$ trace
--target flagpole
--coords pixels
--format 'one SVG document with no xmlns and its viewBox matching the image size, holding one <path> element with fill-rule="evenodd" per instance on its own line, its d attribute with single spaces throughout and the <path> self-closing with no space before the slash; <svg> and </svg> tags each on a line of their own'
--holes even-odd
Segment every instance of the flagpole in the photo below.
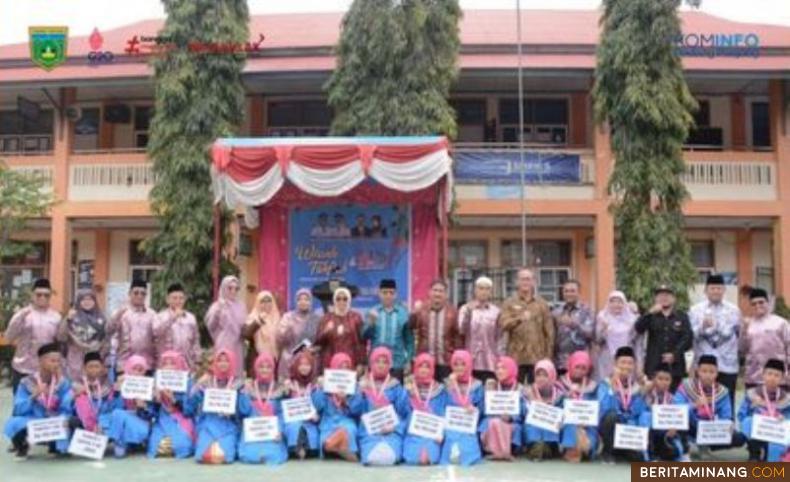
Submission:
<svg viewBox="0 0 790 482">
<path fill-rule="evenodd" d="M 517 18 L 517 49 L 518 71 L 518 93 L 519 115 L 519 152 L 520 174 L 520 208 L 521 240 L 521 264 L 523 268 L 527 265 L 526 217 L 525 178 L 524 151 L 524 105 L 522 51 L 522 29 L 520 0 L 516 0 Z"/>
</svg>

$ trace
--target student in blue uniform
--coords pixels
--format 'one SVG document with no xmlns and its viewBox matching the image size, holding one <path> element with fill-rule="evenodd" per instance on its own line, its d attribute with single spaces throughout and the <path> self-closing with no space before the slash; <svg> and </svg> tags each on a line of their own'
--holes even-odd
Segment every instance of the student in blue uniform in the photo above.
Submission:
<svg viewBox="0 0 790 482">
<path fill-rule="evenodd" d="M 712 355 L 702 355 L 698 361 L 694 377 L 683 380 L 675 395 L 675 402 L 689 405 L 689 437 L 695 442 L 699 420 L 732 420 L 732 406 L 728 391 L 724 385 L 717 383 L 717 358 Z M 740 433 L 734 432 L 730 445 L 704 446 L 698 446 L 700 458 L 705 459 L 710 458 L 710 451 L 742 446 L 745 440 Z"/>
<path fill-rule="evenodd" d="M 73 411 L 73 397 L 71 383 L 62 375 L 62 367 L 63 361 L 57 343 L 51 343 L 41 346 L 37 352 L 39 363 L 39 368 L 34 374 L 24 377 L 18 386 L 15 395 L 12 415 L 5 425 L 4 433 L 12 442 L 14 451 L 19 458 L 26 458 L 29 451 L 29 445 L 27 439 L 27 423 L 34 420 L 60 416 L 64 416 L 67 420 Z M 67 437 L 66 439 L 49 444 L 49 452 L 54 453 L 66 453 L 69 441 Z"/>
<path fill-rule="evenodd" d="M 533 461 L 538 461 L 557 457 L 559 453 L 560 431 L 555 432 L 526 424 L 526 417 L 532 404 L 541 403 L 562 409 L 563 389 L 557 382 L 557 374 L 556 369 L 552 361 L 548 359 L 544 359 L 537 362 L 534 369 L 534 383 L 524 388 L 524 397 L 527 402 L 524 427 L 524 439 L 528 458 Z"/>
<path fill-rule="evenodd" d="M 122 458 L 126 456 L 129 449 L 139 449 L 145 445 L 149 437 L 151 425 L 155 414 L 153 403 L 145 400 L 133 400 L 125 399 L 120 402 L 120 406 L 113 410 L 109 429 L 107 434 L 113 445 L 115 458 Z M 145 376 L 149 368 L 146 359 L 139 355 L 131 355 L 124 364 L 124 374 L 116 382 L 116 396 L 120 398 L 121 387 L 125 376 Z"/>
<path fill-rule="evenodd" d="M 642 461 L 644 457 L 642 452 L 614 448 L 615 429 L 617 424 L 632 425 L 638 425 L 638 409 L 642 404 L 640 386 L 634 381 L 635 361 L 634 349 L 629 346 L 622 346 L 615 351 L 614 373 L 607 379 L 601 382 L 601 389 L 604 394 L 602 400 L 601 411 L 602 417 L 600 427 L 600 431 L 603 444 L 602 459 L 605 463 L 615 463 L 618 458 L 629 461 Z"/>
<path fill-rule="evenodd" d="M 307 397 L 311 404 L 314 392 L 319 388 L 316 382 L 317 375 L 316 360 L 308 349 L 302 349 L 293 358 L 289 371 L 290 379 L 285 382 L 285 392 L 287 398 L 296 398 Z M 320 448 L 318 424 L 320 418 L 317 413 L 312 419 L 287 423 L 284 422 L 284 431 L 290 457 L 301 460 L 310 457 L 317 457 Z"/>
<path fill-rule="evenodd" d="M 762 373 L 762 384 L 747 390 L 741 406 L 738 412 L 738 419 L 743 436 L 748 440 L 749 461 L 780 462 L 787 451 L 789 446 L 757 440 L 751 438 L 753 418 L 755 414 L 771 417 L 786 421 L 790 419 L 790 393 L 781 386 L 785 373 L 785 365 L 783 361 L 776 359 L 769 359 L 764 366 Z"/>
<path fill-rule="evenodd" d="M 409 414 L 406 423 L 407 428 L 415 412 L 419 411 L 443 418 L 447 401 L 447 395 L 443 385 L 435 381 L 435 358 L 426 352 L 417 356 L 413 362 L 413 376 L 406 382 L 406 390 L 409 397 Z M 403 448 L 403 458 L 405 463 L 411 465 L 434 465 L 439 463 L 442 442 L 443 438 L 431 439 L 423 436 L 407 433 L 404 439 Z"/>
<path fill-rule="evenodd" d="M 471 414 L 476 412 L 478 416 L 482 412 L 484 395 L 482 383 L 472 376 L 473 367 L 471 354 L 464 350 L 456 350 L 451 357 L 451 364 L 452 372 L 444 383 L 448 393 L 447 402 L 447 407 L 461 407 Z M 464 466 L 469 466 L 481 462 L 482 454 L 477 433 L 472 434 L 453 430 L 445 430 L 445 438 L 440 459 L 442 464 L 458 464 Z"/>
<path fill-rule="evenodd" d="M 211 388 L 239 391 L 245 382 L 236 378 L 238 360 L 231 350 L 221 349 L 215 353 L 210 373 L 203 376 L 197 383 L 193 389 L 189 402 L 190 407 L 189 411 L 197 421 L 197 438 L 195 448 L 195 458 L 198 462 L 211 465 L 233 463 L 236 459 L 240 426 L 238 412 L 230 415 L 208 412 L 203 411 L 205 391 Z"/>
<path fill-rule="evenodd" d="M 667 405 L 676 403 L 671 392 L 672 370 L 670 364 L 662 363 L 655 368 L 652 380 L 643 387 L 642 395 L 637 403 L 638 421 L 640 426 L 651 428 L 649 436 L 649 446 L 648 451 L 645 455 L 645 460 L 652 461 L 679 461 L 686 462 L 690 461 L 687 453 L 688 447 L 685 438 L 685 432 L 679 432 L 675 430 L 658 430 L 652 429 L 652 409 L 657 405 Z"/>
<path fill-rule="evenodd" d="M 392 353 L 388 348 L 381 346 L 372 351 L 370 356 L 368 374 L 360 381 L 360 389 L 362 400 L 362 415 L 391 405 L 394 410 L 399 422 L 385 428 L 384 432 L 377 434 L 370 434 L 362 421 L 359 425 L 359 440 L 362 464 L 382 466 L 397 464 L 402 459 L 403 445 L 403 437 L 406 431 L 406 421 L 409 411 L 409 402 L 408 397 L 397 377 L 391 375 L 392 363 Z"/>
<path fill-rule="evenodd" d="M 87 352 L 83 359 L 82 379 L 73 383 L 74 409 L 75 413 L 72 419 L 72 429 L 79 428 L 91 432 L 102 434 L 109 431 L 113 411 L 122 406 L 123 401 L 115 392 L 113 386 L 108 376 L 108 371 L 99 352 Z"/>
<path fill-rule="evenodd" d="M 276 379 L 276 368 L 274 359 L 269 353 L 263 352 L 257 356 L 253 368 L 254 372 L 239 396 L 239 413 L 241 418 L 258 417 L 276 417 L 277 421 L 279 434 L 274 440 L 255 442 L 248 442 L 243 431 L 240 437 L 238 453 L 240 461 L 246 463 L 265 463 L 269 465 L 279 465 L 288 460 L 287 448 L 282 436 L 283 427 L 282 423 L 280 399 L 283 395 L 282 390 Z"/>
<path fill-rule="evenodd" d="M 362 405 L 362 400 L 358 393 L 348 396 L 344 394 L 329 394 L 320 389 L 313 392 L 313 403 L 321 418 L 319 428 L 321 457 L 331 454 L 336 455 L 345 460 L 358 462 L 357 425 L 357 420 L 361 413 Z M 330 368 L 337 370 L 354 370 L 350 356 L 342 351 L 334 354 L 330 360 Z"/>
<path fill-rule="evenodd" d="M 495 365 L 495 379 L 487 380 L 485 391 L 510 391 L 518 393 L 518 413 L 514 415 L 489 415 L 487 411 L 488 407 L 484 407 L 485 415 L 479 427 L 479 431 L 483 449 L 489 459 L 510 461 L 514 460 L 514 455 L 520 452 L 522 445 L 523 424 L 525 413 L 525 405 L 521 394 L 523 389 L 518 380 L 518 365 L 513 358 L 506 356 L 500 356 Z"/>
<path fill-rule="evenodd" d="M 567 359 L 567 372 L 559 379 L 566 399 L 573 399 L 599 402 L 599 415 L 602 400 L 605 396 L 605 392 L 590 376 L 592 365 L 589 354 L 585 351 L 576 351 Z M 561 430 L 561 446 L 563 450 L 563 458 L 568 462 L 578 463 L 584 458 L 593 459 L 597 452 L 599 441 L 598 429 L 595 425 L 585 427 L 564 423 Z"/>
<path fill-rule="evenodd" d="M 149 458 L 164 457 L 174 457 L 180 459 L 191 457 L 194 452 L 194 442 L 196 433 L 194 423 L 187 411 L 189 407 L 189 394 L 192 388 L 192 384 L 190 379 L 185 392 L 173 392 L 169 390 L 157 390 L 155 396 L 156 404 L 156 416 L 148 444 L 148 454 Z M 189 372 L 188 362 L 182 353 L 174 350 L 164 352 L 160 356 L 159 369 Z"/>
</svg>

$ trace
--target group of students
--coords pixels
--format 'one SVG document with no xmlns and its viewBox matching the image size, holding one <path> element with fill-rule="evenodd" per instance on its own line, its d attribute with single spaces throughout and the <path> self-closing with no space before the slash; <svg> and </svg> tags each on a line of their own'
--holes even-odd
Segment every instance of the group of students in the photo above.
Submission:
<svg viewBox="0 0 790 482">
<path fill-rule="evenodd" d="M 87 352 L 79 379 L 64 377 L 59 346 L 51 343 L 38 349 L 39 367 L 36 374 L 23 378 L 15 395 L 13 414 L 5 425 L 5 433 L 18 456 L 28 455 L 27 429 L 32 420 L 63 416 L 71 430 L 81 429 L 107 436 L 117 457 L 125 457 L 129 451 L 145 451 L 149 457 L 193 458 L 204 464 L 242 463 L 277 465 L 292 459 L 336 457 L 369 465 L 476 464 L 485 458 L 508 461 L 525 452 L 532 461 L 558 457 L 573 462 L 600 457 L 606 462 L 666 460 L 686 461 L 700 421 L 733 419 L 733 410 L 727 388 L 717 382 L 717 360 L 709 354 L 699 358 L 693 377 L 684 380 L 674 394 L 671 390 L 672 372 L 668 364 L 659 365 L 650 380 L 636 381 L 634 349 L 626 346 L 617 350 L 612 376 L 598 382 L 590 378 L 593 363 L 587 351 L 574 352 L 568 359 L 566 373 L 560 377 L 550 359 L 537 362 L 533 384 L 521 385 L 516 362 L 508 356 L 497 357 L 494 378 L 483 383 L 472 375 L 472 354 L 460 349 L 451 354 L 451 373 L 443 380 L 437 380 L 436 361 L 429 353 L 418 354 L 413 361 L 413 373 L 402 383 L 392 375 L 392 352 L 382 346 L 371 351 L 366 369 L 352 393 L 327 392 L 317 372 L 317 361 L 308 349 L 294 355 L 287 379 L 278 379 L 275 361 L 268 353 L 259 354 L 248 379 L 236 377 L 237 358 L 230 350 L 214 352 L 209 371 L 195 380 L 190 373 L 186 391 L 155 390 L 152 400 L 123 398 L 124 378 L 153 375 L 144 357 L 136 355 L 128 358 L 114 383 L 99 352 Z M 771 359 L 762 370 L 763 385 L 748 390 L 736 417 L 741 428 L 733 433 L 731 443 L 714 449 L 736 447 L 748 442 L 749 460 L 788 461 L 788 446 L 750 438 L 752 418 L 757 415 L 787 419 L 790 415 L 790 394 L 780 385 L 786 369 L 782 361 Z M 541 404 L 561 408 L 566 399 L 598 402 L 598 423 L 584 426 L 561 422 L 555 430 L 528 422 L 529 411 Z M 442 418 L 451 406 L 480 418 L 473 433 L 448 428 L 434 437 L 412 429 L 411 419 L 418 411 Z M 688 407 L 689 431 L 651 429 L 651 411 L 662 403 Z M 618 424 L 650 428 L 647 451 L 617 449 L 614 435 Z M 243 421 L 251 417 L 276 417 L 277 435 L 266 441 L 248 440 Z M 518 401 L 518 413 L 492 415 L 486 392 L 516 392 Z M 209 388 L 236 392 L 233 410 L 223 413 L 208 410 L 204 400 Z M 311 408 L 311 417 L 285 422 L 283 401 L 302 397 Z M 371 433 L 364 415 L 390 406 L 397 417 Z M 175 351 L 162 354 L 158 370 L 189 370 L 184 356 Z M 340 352 L 332 356 L 328 369 L 355 372 L 350 355 Z M 52 453 L 66 453 L 69 439 L 49 443 Z M 712 448 L 699 446 L 700 453 Z"/>
</svg>

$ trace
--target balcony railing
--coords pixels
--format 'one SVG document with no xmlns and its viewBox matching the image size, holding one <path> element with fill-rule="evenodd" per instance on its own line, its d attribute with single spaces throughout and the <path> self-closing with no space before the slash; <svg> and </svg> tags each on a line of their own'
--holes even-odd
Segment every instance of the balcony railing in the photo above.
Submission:
<svg viewBox="0 0 790 482">
<path fill-rule="evenodd" d="M 127 200 L 147 200 L 148 193 L 155 181 L 152 164 L 128 163 L 126 164 L 78 164 L 70 166 L 69 199 L 77 201 Z"/>
</svg>

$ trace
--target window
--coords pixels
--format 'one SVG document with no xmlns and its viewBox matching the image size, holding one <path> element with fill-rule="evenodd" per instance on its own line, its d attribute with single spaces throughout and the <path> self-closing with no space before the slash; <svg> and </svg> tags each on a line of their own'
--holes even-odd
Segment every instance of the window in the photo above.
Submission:
<svg viewBox="0 0 790 482">
<path fill-rule="evenodd" d="M 770 117 L 769 104 L 766 102 L 753 102 L 751 105 L 752 141 L 752 146 L 757 148 L 762 147 L 771 147 Z"/>
<path fill-rule="evenodd" d="M 449 245 L 448 262 L 450 268 L 481 268 L 487 266 L 487 243 L 484 241 L 450 241 Z"/>
<path fill-rule="evenodd" d="M 99 146 L 100 108 L 96 107 L 87 107 L 81 109 L 81 116 L 74 124 L 74 151 L 87 150 L 96 150 Z"/>
<path fill-rule="evenodd" d="M 457 142 L 463 142 L 480 143 L 486 141 L 495 141 L 495 139 L 486 139 L 486 104 L 485 100 L 479 99 L 455 99 L 450 101 L 451 105 L 455 111 L 457 123 Z"/>
<path fill-rule="evenodd" d="M 268 135 L 285 137 L 300 136 L 324 136 L 328 135 L 332 117 L 332 112 L 324 100 L 315 100 L 313 101 L 277 101 L 269 102 L 267 112 Z"/>
<path fill-rule="evenodd" d="M 523 133 L 525 142 L 548 144 L 565 144 L 567 138 L 569 111 L 567 99 L 557 98 L 524 99 L 524 128 Z M 519 116 L 517 99 L 501 99 L 499 104 L 501 129 L 503 142 L 518 142 Z"/>
<path fill-rule="evenodd" d="M 755 283 L 755 287 L 761 288 L 766 290 L 769 294 L 774 293 L 774 271 L 772 267 L 761 267 L 757 266 L 756 269 Z"/>
<path fill-rule="evenodd" d="M 153 106 L 134 106 L 134 145 L 138 148 L 143 148 L 147 147 L 149 136 L 150 121 L 153 115 Z"/>
<path fill-rule="evenodd" d="M 142 240 L 131 240 L 129 246 L 129 261 L 130 279 L 141 279 L 147 282 L 151 282 L 154 274 L 162 269 L 160 265 L 141 248 Z"/>
<path fill-rule="evenodd" d="M 698 110 L 693 113 L 694 122 L 697 127 L 705 127 L 710 126 L 710 102 L 706 100 L 698 100 Z"/>
<path fill-rule="evenodd" d="M 8 257 L 0 259 L 0 296 L 14 299 L 18 297 L 22 290 L 27 289 L 35 279 L 46 276 L 47 272 L 49 248 L 49 243 L 41 241 L 39 242 L 31 242 L 31 251 L 26 255 L 12 258 Z"/>
<path fill-rule="evenodd" d="M 52 136 L 54 129 L 54 115 L 51 109 L 40 110 L 38 118 L 33 120 L 24 117 L 17 111 L 0 111 L 0 152 L 25 152 L 30 153 L 51 151 L 52 147 Z"/>
<path fill-rule="evenodd" d="M 560 302 L 562 284 L 571 277 L 571 242 L 567 240 L 535 240 L 527 242 L 527 266 L 532 268 L 535 274 L 539 294 L 550 302 Z M 504 266 L 513 267 L 521 267 L 521 240 L 516 240 L 502 242 L 501 250 L 501 258 Z M 509 274 L 506 284 L 507 293 L 515 290 L 517 270 Z"/>
<path fill-rule="evenodd" d="M 702 241 L 691 241 L 690 243 L 692 264 L 697 268 L 698 276 L 698 283 L 704 284 L 708 275 L 716 271 L 715 269 L 714 242 L 710 240 L 704 240 Z"/>
</svg>

